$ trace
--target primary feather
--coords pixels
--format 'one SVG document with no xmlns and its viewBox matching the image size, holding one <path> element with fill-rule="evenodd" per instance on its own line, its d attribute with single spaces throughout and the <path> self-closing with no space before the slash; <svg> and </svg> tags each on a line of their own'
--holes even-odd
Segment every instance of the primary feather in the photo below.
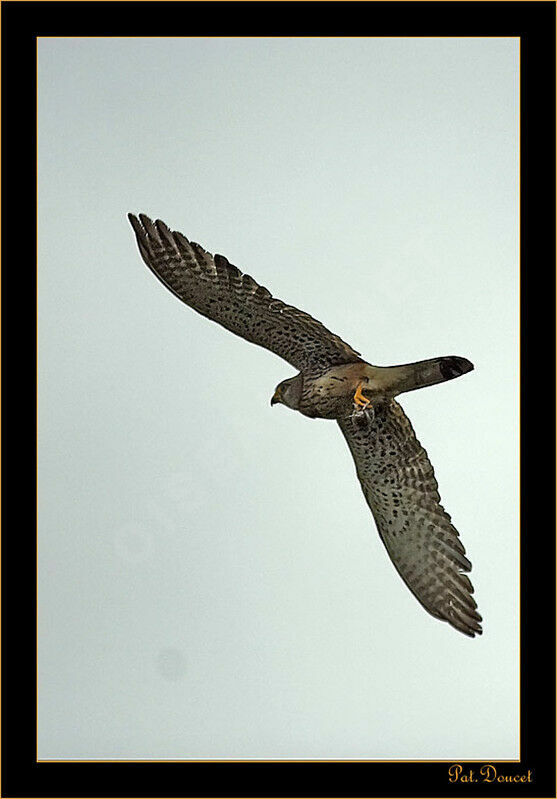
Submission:
<svg viewBox="0 0 557 799">
<path fill-rule="evenodd" d="M 359 361 L 359 354 L 310 315 L 273 297 L 269 291 L 229 262 L 224 256 L 211 254 L 178 232 L 171 232 L 162 220 L 153 221 L 141 213 L 138 218 L 129 213 L 128 218 L 135 232 L 140 252 L 145 263 L 164 284 L 185 303 L 200 313 L 247 340 L 270 350 L 300 370 L 325 368 L 330 365 Z"/>
<path fill-rule="evenodd" d="M 372 512 L 381 538 L 395 567 L 407 585 L 424 607 L 433 615 L 448 622 L 457 629 L 471 637 L 482 632 L 476 603 L 472 597 L 473 587 L 465 572 L 471 571 L 471 564 L 449 515 L 440 504 L 440 497 L 433 469 L 425 450 L 418 441 L 410 422 L 399 404 L 393 400 L 388 404 L 376 405 L 373 412 L 364 411 L 337 421 L 354 458 L 357 474 L 366 500 Z"/>
</svg>

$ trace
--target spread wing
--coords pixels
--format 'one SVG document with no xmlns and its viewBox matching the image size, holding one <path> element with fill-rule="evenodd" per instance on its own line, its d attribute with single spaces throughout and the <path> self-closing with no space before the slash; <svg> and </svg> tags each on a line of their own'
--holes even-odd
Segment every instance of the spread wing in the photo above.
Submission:
<svg viewBox="0 0 557 799">
<path fill-rule="evenodd" d="M 458 630 L 471 637 L 482 632 L 476 603 L 472 597 L 473 587 L 465 572 L 470 572 L 471 566 L 457 532 L 440 503 L 437 480 L 426 452 L 416 439 L 412 426 L 398 403 L 392 400 L 390 404 L 376 405 L 373 411 L 360 412 L 338 421 L 352 453 L 364 495 L 373 515 L 381 538 L 398 572 L 419 601 L 433 616 L 447 621 Z"/>
<path fill-rule="evenodd" d="M 308 314 L 273 297 L 268 290 L 228 262 L 224 256 L 211 254 L 178 232 L 173 232 L 160 220 L 153 222 L 141 213 L 138 218 L 129 213 L 128 217 L 135 232 L 141 256 L 146 264 L 163 283 L 180 299 L 198 312 L 245 339 L 272 351 L 300 370 L 322 370 L 331 366 L 360 360 L 358 353 Z"/>
</svg>

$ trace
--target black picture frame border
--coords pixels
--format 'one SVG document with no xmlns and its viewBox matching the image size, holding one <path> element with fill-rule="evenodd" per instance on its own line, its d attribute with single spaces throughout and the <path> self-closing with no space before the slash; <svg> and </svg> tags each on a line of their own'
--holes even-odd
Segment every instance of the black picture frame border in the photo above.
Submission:
<svg viewBox="0 0 557 799">
<path fill-rule="evenodd" d="M 496 796 L 555 797 L 555 174 L 555 3 L 551 2 L 277 2 L 2 2 L 2 374 L 3 469 L 2 540 L 2 797 L 150 797 L 319 796 L 343 797 Z M 449 783 L 447 762 L 48 762 L 36 762 L 36 555 L 35 551 L 36 363 L 36 119 L 36 36 L 120 36 L 202 35 L 209 36 L 513 36 L 521 38 L 521 761 L 494 765 L 507 776 L 532 774 L 532 781 L 515 783 Z"/>
</svg>

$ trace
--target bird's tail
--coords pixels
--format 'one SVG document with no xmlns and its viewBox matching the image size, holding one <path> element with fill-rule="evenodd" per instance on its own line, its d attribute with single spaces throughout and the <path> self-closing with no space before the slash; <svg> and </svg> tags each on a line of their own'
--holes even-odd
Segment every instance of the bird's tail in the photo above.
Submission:
<svg viewBox="0 0 557 799">
<path fill-rule="evenodd" d="M 382 385 L 387 393 L 393 396 L 406 392 L 433 385 L 453 379 L 474 369 L 473 364 L 465 358 L 458 356 L 444 356 L 399 366 L 385 367 L 373 367 L 374 371 L 372 382 L 377 382 Z"/>
</svg>

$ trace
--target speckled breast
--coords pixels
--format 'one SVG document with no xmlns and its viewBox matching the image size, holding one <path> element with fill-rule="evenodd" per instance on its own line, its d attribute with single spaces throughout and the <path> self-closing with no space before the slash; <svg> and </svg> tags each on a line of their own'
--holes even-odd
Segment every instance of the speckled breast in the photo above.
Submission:
<svg viewBox="0 0 557 799">
<path fill-rule="evenodd" d="M 364 361 L 360 362 L 333 367 L 317 377 L 304 377 L 302 393 L 299 409 L 304 415 L 314 418 L 337 419 L 351 413 L 353 409 L 353 397 L 359 382 L 366 379 L 365 372 L 367 365 Z"/>
</svg>

